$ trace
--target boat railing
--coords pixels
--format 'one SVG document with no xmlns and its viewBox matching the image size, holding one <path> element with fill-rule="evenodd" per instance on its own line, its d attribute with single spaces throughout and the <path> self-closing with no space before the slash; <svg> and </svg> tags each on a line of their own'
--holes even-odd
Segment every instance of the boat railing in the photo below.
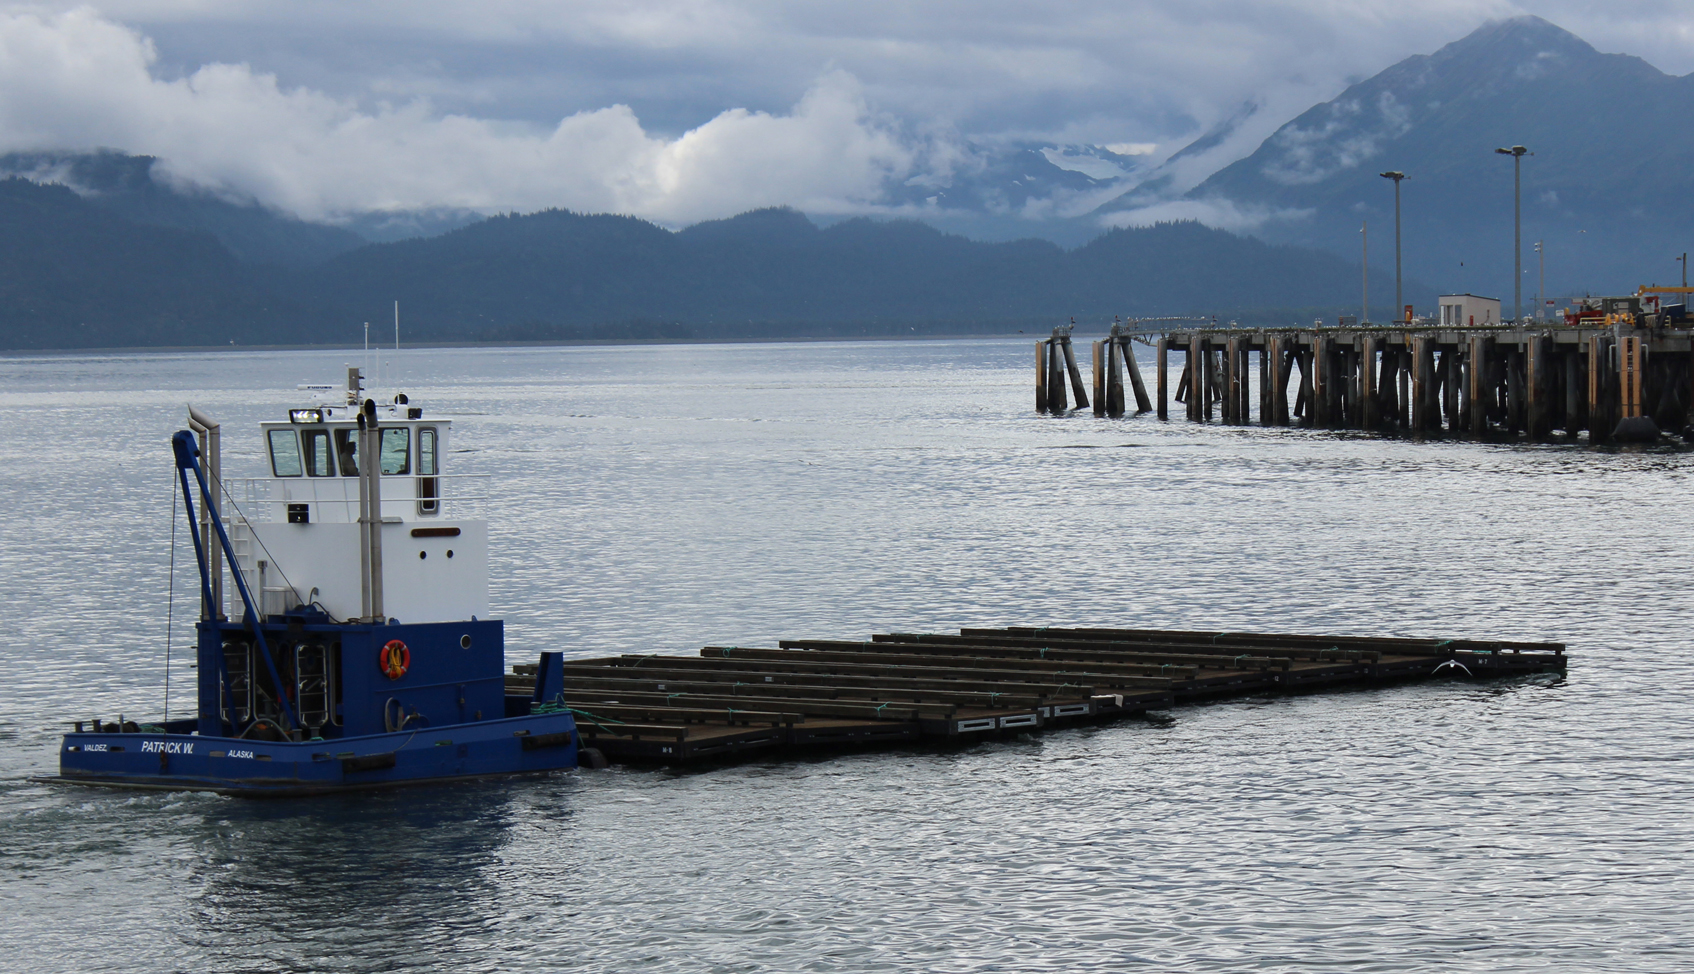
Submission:
<svg viewBox="0 0 1694 974">
<path fill-rule="evenodd" d="M 310 478 L 306 479 L 254 478 L 238 481 L 242 500 L 239 515 L 254 523 L 297 522 L 304 518 L 306 523 L 356 523 L 359 511 L 358 480 L 354 478 Z M 387 520 L 422 521 L 435 519 L 485 520 L 491 476 L 487 475 L 387 476 L 381 478 L 381 514 Z M 234 510 L 225 512 L 233 518 L 238 515 Z"/>
</svg>

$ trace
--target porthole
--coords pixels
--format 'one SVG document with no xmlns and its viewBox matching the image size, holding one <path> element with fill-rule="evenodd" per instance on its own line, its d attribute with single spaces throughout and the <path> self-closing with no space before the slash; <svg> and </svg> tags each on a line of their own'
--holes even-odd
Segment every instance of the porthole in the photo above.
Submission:
<svg viewBox="0 0 1694 974">
<path fill-rule="evenodd" d="M 420 560 L 427 558 L 427 551 L 420 551 L 419 556 Z"/>
<path fill-rule="evenodd" d="M 462 649 L 469 649 L 472 644 L 471 636 L 468 633 L 461 636 L 460 645 Z"/>
</svg>

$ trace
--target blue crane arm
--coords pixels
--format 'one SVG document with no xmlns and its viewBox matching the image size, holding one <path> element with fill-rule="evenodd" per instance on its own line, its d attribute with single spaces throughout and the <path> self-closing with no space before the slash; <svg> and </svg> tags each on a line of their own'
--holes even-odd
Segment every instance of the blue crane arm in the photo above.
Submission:
<svg viewBox="0 0 1694 974">
<path fill-rule="evenodd" d="M 263 632 L 263 620 L 252 597 L 198 460 L 199 447 L 190 431 L 182 430 L 173 434 L 172 443 L 190 526 L 196 523 L 191 491 L 187 476 L 190 471 L 194 474 L 202 501 L 210 513 L 209 522 L 214 528 L 240 595 L 267 670 L 277 691 L 277 698 L 290 730 L 299 726 Z M 194 540 L 203 593 L 207 606 L 211 603 L 211 580 L 206 557 L 198 531 L 191 530 Z"/>
</svg>

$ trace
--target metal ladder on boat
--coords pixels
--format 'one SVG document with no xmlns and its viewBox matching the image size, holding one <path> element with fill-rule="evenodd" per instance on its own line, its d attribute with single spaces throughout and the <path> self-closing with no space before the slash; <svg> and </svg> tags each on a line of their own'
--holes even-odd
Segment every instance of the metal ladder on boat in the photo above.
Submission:
<svg viewBox="0 0 1694 974">
<path fill-rule="evenodd" d="M 312 737 L 319 737 L 322 726 L 330 722 L 330 672 L 328 648 L 324 643 L 314 641 L 298 643 L 294 648 L 296 679 L 296 692 L 295 701 L 300 721 L 309 730 Z"/>
<path fill-rule="evenodd" d="M 240 570 L 249 590 L 259 595 L 258 607 L 261 614 L 267 614 L 267 606 L 256 561 L 253 556 L 253 537 L 251 528 L 244 520 L 233 518 L 226 518 L 226 525 L 235 559 L 235 564 L 230 566 L 231 571 Z"/>
<path fill-rule="evenodd" d="M 224 643 L 223 651 L 225 664 L 226 694 L 222 705 L 225 710 L 224 717 L 232 726 L 241 727 L 251 719 L 254 703 L 253 698 L 254 688 L 251 669 L 252 653 L 249 644 L 235 642 Z"/>
</svg>

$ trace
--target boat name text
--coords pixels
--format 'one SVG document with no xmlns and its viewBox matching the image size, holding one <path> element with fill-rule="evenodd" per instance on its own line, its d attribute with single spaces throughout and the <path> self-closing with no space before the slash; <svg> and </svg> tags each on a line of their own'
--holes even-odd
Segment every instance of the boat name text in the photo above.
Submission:
<svg viewBox="0 0 1694 974">
<path fill-rule="evenodd" d="M 193 754 L 193 742 L 167 741 L 146 741 L 141 743 L 141 751 L 145 753 L 188 754 Z"/>
</svg>

